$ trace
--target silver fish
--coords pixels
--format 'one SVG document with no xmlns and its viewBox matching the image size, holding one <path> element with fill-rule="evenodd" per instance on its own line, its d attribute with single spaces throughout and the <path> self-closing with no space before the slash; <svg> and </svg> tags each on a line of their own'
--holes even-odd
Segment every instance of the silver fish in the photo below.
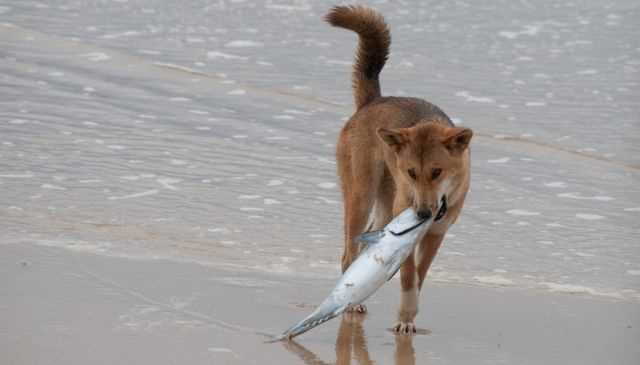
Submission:
<svg viewBox="0 0 640 365">
<path fill-rule="evenodd" d="M 363 302 L 385 283 L 394 276 L 408 256 L 412 253 L 416 243 L 431 225 L 432 219 L 425 220 L 418 218 L 413 209 L 409 208 L 402 212 L 381 230 L 365 233 L 359 236 L 358 240 L 366 246 L 357 258 L 342 276 L 331 293 L 313 313 L 286 331 L 274 341 L 293 338 L 339 315 L 349 308 Z"/>
</svg>

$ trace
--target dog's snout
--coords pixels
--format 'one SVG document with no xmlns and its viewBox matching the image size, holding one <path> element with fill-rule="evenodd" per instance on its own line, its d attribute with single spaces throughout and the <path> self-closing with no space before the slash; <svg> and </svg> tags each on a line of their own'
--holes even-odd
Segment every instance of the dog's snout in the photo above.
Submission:
<svg viewBox="0 0 640 365">
<path fill-rule="evenodd" d="M 431 210 L 427 209 L 419 209 L 416 214 L 420 219 L 424 219 L 425 220 L 431 218 L 432 214 Z"/>
</svg>

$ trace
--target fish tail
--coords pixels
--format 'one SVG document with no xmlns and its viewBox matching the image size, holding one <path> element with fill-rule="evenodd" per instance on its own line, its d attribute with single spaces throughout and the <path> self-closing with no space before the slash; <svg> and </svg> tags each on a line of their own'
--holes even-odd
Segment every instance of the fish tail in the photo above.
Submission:
<svg viewBox="0 0 640 365">
<path fill-rule="evenodd" d="M 326 304 L 328 305 L 323 304 L 310 315 L 306 318 L 286 331 L 275 340 L 273 341 L 285 340 L 289 340 L 312 329 L 317 326 L 326 322 L 342 313 L 346 308 L 346 306 L 339 306 L 332 303 Z"/>
</svg>

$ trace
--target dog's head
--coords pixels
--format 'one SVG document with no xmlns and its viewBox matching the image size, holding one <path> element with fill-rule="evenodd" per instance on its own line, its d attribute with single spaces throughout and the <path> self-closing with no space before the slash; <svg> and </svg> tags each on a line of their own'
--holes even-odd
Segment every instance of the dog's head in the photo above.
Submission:
<svg viewBox="0 0 640 365">
<path fill-rule="evenodd" d="M 435 216 L 436 221 L 440 219 L 446 214 L 447 206 L 447 197 L 458 187 L 461 182 L 465 167 L 463 159 L 473 134 L 472 129 L 447 126 L 441 123 L 427 122 L 408 128 L 389 129 L 381 128 L 377 131 L 378 135 L 396 157 L 396 167 L 399 171 L 396 175 L 396 182 L 408 189 L 413 201 L 412 205 L 417 214 L 424 220 Z"/>
</svg>

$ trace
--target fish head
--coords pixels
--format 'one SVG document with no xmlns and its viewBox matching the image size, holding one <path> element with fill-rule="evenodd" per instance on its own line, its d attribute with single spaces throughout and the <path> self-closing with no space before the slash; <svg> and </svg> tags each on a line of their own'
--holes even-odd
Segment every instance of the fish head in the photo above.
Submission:
<svg viewBox="0 0 640 365">
<path fill-rule="evenodd" d="M 423 231 L 425 224 L 432 221 L 434 219 L 430 218 L 425 219 L 418 216 L 415 211 L 411 208 L 407 208 L 399 214 L 386 226 L 386 230 L 390 232 L 393 236 L 402 236 L 406 235 L 410 233 L 415 233 L 419 231 Z"/>
</svg>

